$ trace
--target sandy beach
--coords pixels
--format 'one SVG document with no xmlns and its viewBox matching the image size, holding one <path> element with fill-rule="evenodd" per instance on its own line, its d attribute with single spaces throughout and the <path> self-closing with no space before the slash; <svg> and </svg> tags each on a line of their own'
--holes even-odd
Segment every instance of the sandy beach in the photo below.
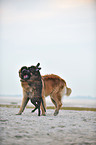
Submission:
<svg viewBox="0 0 96 145">
<path fill-rule="evenodd" d="M 96 145 L 96 0 L 1 0 L 0 3 L 0 75 L 0 145 Z M 38 116 L 38 110 L 32 114 L 31 112 L 34 106 L 35 97 L 41 98 L 41 94 L 45 96 L 46 102 L 46 116 Z M 55 105 L 58 109 L 61 104 L 61 99 L 62 101 L 62 106 L 59 111 L 59 114 L 55 113 L 54 117 Z M 25 106 L 25 111 L 20 115 L 16 115 L 17 113 L 21 114 Z M 35 104 L 38 104 L 37 100 Z M 22 105 L 20 110 L 21 103 Z"/>
<path fill-rule="evenodd" d="M 59 116 L 53 116 L 54 110 L 54 106 L 48 98 L 46 98 L 47 103 L 46 101 L 48 107 L 53 107 L 53 109 L 47 109 L 46 116 L 42 116 L 38 117 L 37 115 L 37 111 L 33 113 L 31 113 L 32 107 L 33 105 L 29 102 L 27 106 L 28 106 L 21 115 L 16 115 L 16 113 L 18 113 L 20 105 L 21 105 L 22 97 L 0 97 L 0 145 L 51 145 L 71 145 L 77 144 L 84 145 L 88 144 L 89 145 L 96 145 L 96 105 L 96 100 L 82 100 L 77 100 L 65 99 L 63 103 L 63 106 L 58 115 Z M 77 107 L 84 107 L 82 111 L 78 110 L 78 108 L 76 108 L 73 110 L 65 110 L 64 106 L 71 107 L 71 109 L 77 106 Z M 93 109 L 95 109 L 94 111 L 90 110 L 89 112 L 88 108 Z M 85 112 L 84 109 L 85 108 L 88 107 L 86 110 Z"/>
<path fill-rule="evenodd" d="M 92 111 L 74 111 L 64 110 L 60 110 L 58 116 L 53 116 L 54 110 L 48 109 L 47 111 L 47 115 L 38 117 L 37 112 L 33 113 L 31 113 L 31 109 L 26 108 L 23 114 L 21 115 L 14 115 L 18 112 L 19 108 L 14 108 L 0 107 L 0 145 L 44 145 L 66 145 L 77 144 L 83 145 L 87 144 L 94 145 L 96 144 L 96 112 Z"/>
</svg>

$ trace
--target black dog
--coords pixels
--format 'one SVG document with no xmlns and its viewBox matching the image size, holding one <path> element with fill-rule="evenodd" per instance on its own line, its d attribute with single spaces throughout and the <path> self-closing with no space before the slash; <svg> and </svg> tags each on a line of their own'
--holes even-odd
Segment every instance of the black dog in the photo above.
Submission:
<svg viewBox="0 0 96 145">
<path fill-rule="evenodd" d="M 42 96 L 42 83 L 40 71 L 38 71 L 42 68 L 39 68 L 40 63 L 39 63 L 35 66 L 27 67 L 25 66 L 21 68 L 19 72 L 19 76 L 21 79 L 21 84 L 23 88 L 23 99 L 22 104 L 21 106 L 18 114 L 21 114 L 23 111 L 25 107 L 29 100 L 30 98 L 32 104 L 33 103 L 35 105 L 35 109 L 31 111 L 34 112 L 37 108 L 38 110 L 38 116 L 40 116 L 40 109 L 41 101 L 43 106 L 43 107 L 45 111 L 46 112 L 43 101 Z"/>
<path fill-rule="evenodd" d="M 30 75 L 30 81 L 28 83 L 31 88 L 32 86 L 33 92 L 34 93 L 31 100 L 31 102 L 35 105 L 35 109 L 31 111 L 34 112 L 38 107 L 38 116 L 40 116 L 40 107 L 41 101 L 43 106 L 43 107 L 45 111 L 46 112 L 43 101 L 42 96 L 42 81 L 40 71 L 38 71 L 42 68 L 39 67 L 40 63 L 39 63 L 35 66 L 28 67 L 28 69 L 30 73 L 31 77 Z"/>
<path fill-rule="evenodd" d="M 29 80 L 31 75 L 30 72 L 26 66 L 23 66 L 19 72 L 19 75 L 22 80 L 25 81 Z M 20 75 L 21 72 L 21 77 Z"/>
</svg>

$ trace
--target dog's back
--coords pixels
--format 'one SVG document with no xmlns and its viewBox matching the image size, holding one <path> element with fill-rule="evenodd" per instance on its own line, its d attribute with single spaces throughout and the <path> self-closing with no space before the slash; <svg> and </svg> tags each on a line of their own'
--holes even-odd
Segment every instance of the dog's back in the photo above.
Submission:
<svg viewBox="0 0 96 145">
<path fill-rule="evenodd" d="M 68 89 L 69 89 L 66 84 L 65 80 L 64 80 L 60 77 L 56 75 L 52 74 L 48 75 L 46 75 L 42 76 L 42 78 L 44 82 L 44 86 L 45 96 L 47 96 L 53 93 L 54 91 L 63 94 L 60 96 L 67 95 L 71 95 L 69 94 L 68 93 Z"/>
</svg>

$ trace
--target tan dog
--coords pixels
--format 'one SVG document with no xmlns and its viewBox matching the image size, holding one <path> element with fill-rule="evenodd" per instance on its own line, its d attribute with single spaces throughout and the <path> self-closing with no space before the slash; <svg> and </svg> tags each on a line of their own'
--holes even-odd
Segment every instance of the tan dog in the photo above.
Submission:
<svg viewBox="0 0 96 145">
<path fill-rule="evenodd" d="M 55 110 L 54 115 L 55 116 L 58 114 L 60 109 L 62 105 L 62 98 L 64 95 L 69 96 L 71 93 L 72 92 L 70 88 L 67 87 L 66 83 L 63 79 L 56 75 L 52 74 L 50 75 L 46 75 L 42 76 L 42 97 L 44 104 L 43 106 L 41 102 L 41 105 L 42 115 L 45 115 L 45 111 L 44 106 L 46 109 L 46 104 L 45 97 L 50 96 L 50 97 L 52 101 L 55 106 Z M 27 82 L 25 81 L 26 82 L 21 82 L 21 84 L 23 88 L 23 97 L 22 104 L 21 106 L 18 114 L 20 114 L 24 111 L 25 107 L 27 104 L 29 100 L 29 96 L 27 92 L 31 92 L 30 93 L 32 92 L 32 87 L 30 87 L 29 83 L 28 85 L 28 80 Z M 21 70 L 20 68 L 19 74 L 20 78 L 22 78 L 21 74 Z M 28 75 L 29 75 L 29 79 L 31 76 L 30 76 L 31 74 L 31 69 Z"/>
<path fill-rule="evenodd" d="M 42 76 L 43 85 L 42 89 L 43 97 L 42 95 L 43 101 L 45 104 L 44 98 L 48 96 L 50 96 L 50 97 L 52 101 L 55 106 L 55 110 L 54 115 L 55 116 L 58 114 L 60 109 L 62 105 L 62 101 L 61 103 L 62 98 L 64 95 L 69 96 L 71 93 L 72 92 L 70 88 L 67 87 L 66 83 L 63 79 L 56 75 L 52 74 L 50 75 L 46 75 Z M 41 104 L 42 114 L 44 115 L 45 113 L 43 108 Z M 46 106 L 46 104 L 43 105 Z"/>
</svg>

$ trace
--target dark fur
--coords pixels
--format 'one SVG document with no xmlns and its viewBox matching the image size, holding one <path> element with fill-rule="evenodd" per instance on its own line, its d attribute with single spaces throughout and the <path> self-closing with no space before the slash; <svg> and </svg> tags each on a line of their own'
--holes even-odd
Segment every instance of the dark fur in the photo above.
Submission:
<svg viewBox="0 0 96 145">
<path fill-rule="evenodd" d="M 25 107 L 29 100 L 30 98 L 31 102 L 32 103 L 36 106 L 35 107 L 32 111 L 33 113 L 37 108 L 38 110 L 38 116 L 40 116 L 40 109 L 41 101 L 44 108 L 45 112 L 46 111 L 43 103 L 42 94 L 42 83 L 40 71 L 38 71 L 42 68 L 39 68 L 39 64 L 40 66 L 39 62 L 36 66 L 26 67 L 25 66 L 21 68 L 19 72 L 19 76 L 21 79 L 21 84 L 23 88 L 23 97 L 22 104 L 21 106 L 18 114 L 21 114 L 23 111 Z"/>
<path fill-rule="evenodd" d="M 35 105 L 35 109 L 31 111 L 34 112 L 37 108 L 38 110 L 38 116 L 40 116 L 40 106 L 42 99 L 42 83 L 41 76 L 39 71 L 40 69 L 36 66 L 32 66 L 27 69 L 32 73 L 32 74 L 30 78 L 30 81 L 28 83 L 31 88 L 32 86 L 32 90 L 33 90 L 31 102 Z"/>
<path fill-rule="evenodd" d="M 36 106 L 34 110 L 31 111 L 34 112 L 38 106 L 40 109 L 41 100 L 42 102 L 42 103 L 45 113 L 46 111 L 43 101 L 42 96 L 42 80 L 41 75 L 39 71 L 41 68 L 39 68 L 40 63 L 39 62 L 36 66 L 32 66 L 27 69 L 30 71 L 31 77 L 30 78 L 31 82 L 27 83 L 30 85 L 28 86 L 31 86 L 34 91 L 34 96 L 38 96 L 36 97 L 32 97 L 31 102 Z M 35 103 L 38 102 L 38 105 Z"/>
</svg>

